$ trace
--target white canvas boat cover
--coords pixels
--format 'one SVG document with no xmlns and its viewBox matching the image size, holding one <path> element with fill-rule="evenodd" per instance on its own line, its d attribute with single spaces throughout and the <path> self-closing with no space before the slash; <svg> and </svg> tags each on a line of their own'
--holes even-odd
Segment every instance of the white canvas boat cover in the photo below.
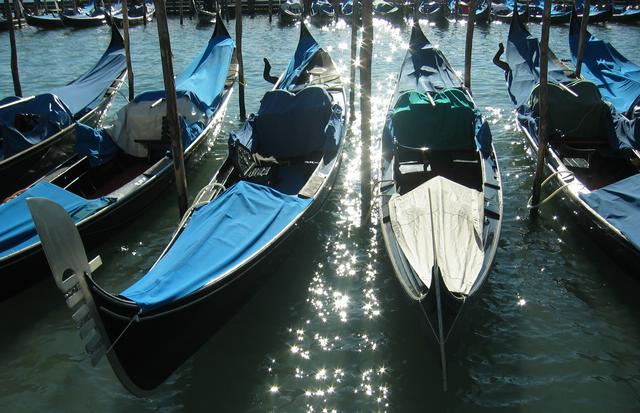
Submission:
<svg viewBox="0 0 640 413">
<path fill-rule="evenodd" d="M 391 225 L 402 251 L 407 258 L 411 266 L 426 286 L 431 287 L 432 270 L 434 263 L 434 252 L 431 222 L 433 218 L 438 265 L 447 288 L 451 292 L 468 294 L 481 269 L 484 257 L 482 238 L 484 197 L 482 193 L 459 184 L 438 175 L 404 195 L 392 197 L 389 203 Z M 431 198 L 432 213 L 429 204 L 429 193 Z"/>
<path fill-rule="evenodd" d="M 117 112 L 110 134 L 114 142 L 126 153 L 138 157 L 146 157 L 148 153 L 145 141 L 160 141 L 162 136 L 162 119 L 166 114 L 166 99 L 156 103 L 148 100 L 132 101 Z M 182 96 L 177 99 L 178 114 L 183 117 L 188 124 L 199 121 L 206 125 L 206 115 L 186 96 Z"/>
</svg>

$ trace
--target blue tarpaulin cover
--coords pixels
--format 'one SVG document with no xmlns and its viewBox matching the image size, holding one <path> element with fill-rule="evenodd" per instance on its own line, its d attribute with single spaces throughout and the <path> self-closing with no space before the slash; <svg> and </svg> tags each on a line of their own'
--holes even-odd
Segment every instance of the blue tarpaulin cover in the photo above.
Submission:
<svg viewBox="0 0 640 413">
<path fill-rule="evenodd" d="M 239 181 L 210 203 L 196 209 L 186 227 L 164 257 L 141 279 L 120 294 L 136 302 L 145 311 L 173 302 L 194 292 L 226 273 L 265 246 L 302 213 L 312 200 L 283 194 L 268 187 L 243 181 Z"/>
<path fill-rule="evenodd" d="M 56 202 L 62 206 L 76 223 L 102 209 L 114 200 L 109 198 L 100 198 L 92 200 L 88 200 L 47 182 L 42 182 L 35 185 L 12 200 L 0 205 L 0 258 L 27 247 L 40 241 L 26 203 L 27 198 L 38 197 L 49 199 Z"/>
<path fill-rule="evenodd" d="M 126 68 L 126 64 L 124 50 L 124 42 L 118 30 L 114 27 L 112 31 L 111 41 L 106 51 L 96 65 L 83 75 L 65 86 L 53 89 L 49 92 L 60 98 L 67 106 L 76 118 L 84 112 L 92 109 L 98 104 L 108 88 L 113 82 Z"/>
<path fill-rule="evenodd" d="M 582 74 L 597 85 L 604 99 L 612 103 L 618 112 L 625 113 L 637 102 L 640 95 L 640 66 L 630 61 L 622 55 L 609 43 L 599 39 L 587 31 L 582 66 Z M 569 41 L 572 59 L 575 65 L 577 59 L 579 42 L 580 28 L 578 19 L 572 18 L 570 28 Z"/>
<path fill-rule="evenodd" d="M 216 29 L 208 43 L 193 60 L 177 77 L 175 83 L 178 98 L 186 96 L 201 110 L 209 115 L 215 111 L 220 103 L 221 97 L 227 77 L 229 68 L 235 47 L 235 43 L 230 37 L 223 25 L 216 25 Z M 153 102 L 165 97 L 165 90 L 145 92 L 135 97 L 134 102 L 148 101 Z"/>
<path fill-rule="evenodd" d="M 538 39 L 531 35 L 521 22 L 519 18 L 514 17 L 510 26 L 506 51 L 506 60 L 510 68 L 505 74 L 508 84 L 508 90 L 512 101 L 516 107 L 527 103 L 531 92 L 540 80 L 539 68 L 540 60 L 540 52 Z M 549 82 L 566 82 L 572 80 L 558 63 L 558 59 L 553 52 L 549 49 L 548 74 Z"/>
<path fill-rule="evenodd" d="M 587 194 L 581 194 L 580 197 L 601 216 L 608 222 L 622 232 L 625 236 L 635 248 L 640 250 L 640 174 L 636 174 L 632 176 Z"/>
<path fill-rule="evenodd" d="M 0 152 L 0 160 L 8 158 L 23 151 L 49 137 L 54 135 L 73 123 L 73 118 L 67 107 L 56 96 L 49 94 L 42 94 L 14 105 L 8 106 L 0 110 L 0 135 L 3 139 Z M 17 127 L 16 122 L 16 116 L 24 114 L 30 117 L 27 127 Z M 7 103 L 14 98 L 7 98 L 1 102 Z"/>
<path fill-rule="evenodd" d="M 319 45 L 309 32 L 303 22 L 301 25 L 301 35 L 293 58 L 290 62 L 283 76 L 281 81 L 278 85 L 279 89 L 289 90 L 295 83 L 316 53 L 317 51 L 321 49 Z"/>
<path fill-rule="evenodd" d="M 75 145 L 76 153 L 87 156 L 92 167 L 98 166 L 108 162 L 119 152 L 119 149 L 111 139 L 107 132 L 102 128 L 92 128 L 80 123 L 76 123 L 75 127 L 76 131 L 76 143 Z"/>
</svg>

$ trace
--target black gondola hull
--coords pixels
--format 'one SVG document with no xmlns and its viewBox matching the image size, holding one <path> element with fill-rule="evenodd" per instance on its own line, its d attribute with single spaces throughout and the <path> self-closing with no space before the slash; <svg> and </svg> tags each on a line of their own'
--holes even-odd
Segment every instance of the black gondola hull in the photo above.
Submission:
<svg viewBox="0 0 640 413">
<path fill-rule="evenodd" d="M 61 18 L 43 18 L 42 16 L 27 14 L 26 13 L 25 17 L 27 24 L 31 26 L 40 28 L 45 29 L 50 29 L 61 28 L 65 26 Z"/>
<path fill-rule="evenodd" d="M 73 28 L 85 28 L 101 26 L 107 23 L 107 15 L 91 16 L 70 16 L 62 14 L 61 17 L 63 22 L 65 26 Z"/>
</svg>

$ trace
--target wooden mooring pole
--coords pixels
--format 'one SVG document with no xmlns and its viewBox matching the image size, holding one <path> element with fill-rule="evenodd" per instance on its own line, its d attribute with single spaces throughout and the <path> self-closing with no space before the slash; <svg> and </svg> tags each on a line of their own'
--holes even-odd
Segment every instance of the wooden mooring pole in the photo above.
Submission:
<svg viewBox="0 0 640 413">
<path fill-rule="evenodd" d="M 371 135 L 371 116 L 372 68 L 373 40 L 372 11 L 372 3 L 369 1 L 363 1 L 362 8 L 362 14 L 363 36 L 361 44 L 360 53 L 361 116 L 361 203 L 362 223 L 368 222 L 371 199 L 371 169 L 370 165 Z"/>
<path fill-rule="evenodd" d="M 180 25 L 183 25 L 183 0 L 179 0 L 178 2 L 179 12 Z"/>
<path fill-rule="evenodd" d="M 143 12 L 144 16 L 143 21 L 143 26 L 146 27 L 147 25 L 147 9 L 146 0 L 144 0 L 142 1 L 143 7 Z"/>
<path fill-rule="evenodd" d="M 18 62 L 16 42 L 15 31 L 11 9 L 10 5 L 9 0 L 4 0 L 5 10 L 7 17 L 7 21 L 9 28 L 9 34 L 11 55 L 10 60 L 12 77 L 14 88 L 14 92 L 15 96 L 22 97 L 22 91 L 19 77 Z"/>
<path fill-rule="evenodd" d="M 19 28 L 22 28 L 21 16 L 21 12 L 19 0 L 13 0 L 14 9 L 14 13 L 16 20 L 17 18 L 17 23 Z"/>
<path fill-rule="evenodd" d="M 268 8 L 269 20 L 270 24 L 272 22 L 273 6 L 273 0 L 268 0 Z"/>
<path fill-rule="evenodd" d="M 469 11 L 468 15 L 467 24 L 466 38 L 465 49 L 465 63 L 464 84 L 467 89 L 471 90 L 471 73 L 472 51 L 474 30 L 475 22 L 475 18 L 476 0 L 470 0 L 468 4 Z"/>
<path fill-rule="evenodd" d="M 183 147 L 179 122 L 177 106 L 177 100 L 172 60 L 172 56 L 166 12 L 165 0 L 154 0 L 155 4 L 159 39 L 166 99 L 166 116 L 168 132 L 171 139 L 171 147 L 172 151 L 179 210 L 181 218 L 187 210 L 188 205 L 187 196 L 187 186 L 184 159 Z"/>
<path fill-rule="evenodd" d="M 127 73 L 129 93 L 129 101 L 133 101 L 134 97 L 134 76 L 131 59 L 130 44 L 129 30 L 128 9 L 127 0 L 122 0 L 123 26 L 124 38 L 125 52 L 127 68 Z M 144 19 L 146 21 L 146 14 Z"/>
<path fill-rule="evenodd" d="M 355 84 L 357 60 L 357 42 L 359 25 L 358 24 L 358 11 L 357 2 L 353 2 L 352 11 L 352 20 L 351 43 L 351 50 L 350 81 L 350 92 L 349 97 L 350 119 L 351 123 L 355 118 Z"/>
<path fill-rule="evenodd" d="M 538 205 L 540 201 L 541 184 L 544 173 L 544 165 L 546 156 L 549 113 L 547 104 L 548 100 L 548 49 L 550 20 L 551 0 L 545 0 L 544 4 L 542 24 L 542 30 L 540 46 L 540 71 L 539 100 L 538 104 L 540 117 L 539 124 L 537 161 L 533 184 L 531 207 L 530 213 L 534 217 L 538 212 Z"/>
<path fill-rule="evenodd" d="M 242 122 L 246 119 L 245 98 L 244 88 L 245 84 L 244 76 L 242 52 L 242 4 L 241 0 L 235 0 L 236 37 L 236 50 L 239 72 L 239 102 L 240 118 Z"/>
<path fill-rule="evenodd" d="M 575 73 L 578 78 L 581 76 L 581 68 L 583 59 L 586 37 L 589 16 L 590 10 L 590 0 L 584 0 L 583 9 L 583 16 L 581 20 L 580 34 L 579 41 L 578 52 L 576 62 L 576 68 Z M 576 15 L 577 18 L 577 12 Z"/>
</svg>

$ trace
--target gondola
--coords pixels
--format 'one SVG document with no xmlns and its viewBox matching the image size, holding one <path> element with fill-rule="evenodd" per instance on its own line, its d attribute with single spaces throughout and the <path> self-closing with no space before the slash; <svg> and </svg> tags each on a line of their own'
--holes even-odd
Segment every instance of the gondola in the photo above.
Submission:
<svg viewBox="0 0 640 413">
<path fill-rule="evenodd" d="M 329 22 L 335 20 L 336 15 L 335 10 L 332 4 L 327 0 L 312 0 L 311 5 L 311 9 L 310 16 L 312 21 L 318 23 L 324 23 Z"/>
<path fill-rule="evenodd" d="M 100 26 L 106 24 L 108 17 L 107 12 L 102 8 L 95 5 L 94 0 L 89 0 L 83 10 L 76 14 L 70 14 L 62 13 L 60 16 L 65 26 L 73 28 L 84 28 Z"/>
<path fill-rule="evenodd" d="M 27 212 L 25 201 L 28 197 L 43 196 L 63 204 L 70 211 L 86 243 L 95 243 L 119 226 L 131 221 L 167 187 L 173 175 L 170 141 L 163 119 L 166 109 L 163 90 L 144 92 L 118 111 L 110 128 L 94 129 L 82 124 L 76 125 L 76 155 L 32 185 L 23 193 L 0 205 L 0 279 L 3 284 L 0 300 L 23 289 L 49 274 L 42 248 Z M 207 45 L 175 80 L 177 94 L 185 162 L 195 153 L 197 148 L 212 136 L 215 126 L 221 122 L 236 78 L 237 65 L 234 61 L 234 44 L 220 20 Z"/>
<path fill-rule="evenodd" d="M 60 16 L 59 12 L 49 11 L 39 15 L 29 13 L 25 14 L 25 19 L 28 25 L 44 29 L 48 29 L 61 28 L 65 26 Z"/>
<path fill-rule="evenodd" d="M 455 333 L 470 305 L 477 296 L 486 280 L 496 253 L 502 222 L 502 183 L 489 127 L 463 83 L 440 50 L 429 42 L 418 25 L 414 25 L 407 53 L 402 65 L 383 131 L 380 169 L 379 214 L 384 242 L 396 276 L 410 300 L 424 317 L 439 349 L 444 376 L 446 372 L 446 347 L 450 348 L 460 335 Z"/>
<path fill-rule="evenodd" d="M 198 21 L 198 25 L 200 26 L 204 26 L 208 25 L 215 24 L 216 20 L 216 13 L 208 10 L 202 9 L 198 9 L 197 11 Z"/>
<path fill-rule="evenodd" d="M 35 181 L 71 155 L 75 134 L 74 122 L 78 121 L 93 126 L 98 124 L 106 112 L 123 82 L 126 72 L 123 40 L 117 29 L 113 28 L 109 45 L 97 64 L 81 76 L 65 86 L 55 88 L 44 94 L 24 98 L 10 97 L 0 100 L 0 174 L 3 178 L 0 184 L 0 201 Z"/>
<path fill-rule="evenodd" d="M 630 119 L 640 117 L 640 66 L 624 57 L 609 43 L 599 39 L 587 31 L 585 41 L 581 71 L 582 75 L 597 86 L 604 100 L 610 102 L 618 113 Z M 580 33 L 580 20 L 574 13 L 570 23 L 569 40 L 570 50 L 573 63 L 577 62 Z"/>
<path fill-rule="evenodd" d="M 483 24 L 488 22 L 491 14 L 491 2 L 488 0 L 478 0 L 476 3 L 476 9 L 475 22 L 478 24 Z M 468 3 L 462 1 L 458 1 L 458 17 L 466 18 L 469 12 L 468 8 Z M 450 0 L 449 5 L 450 13 L 455 15 L 456 0 Z"/>
<path fill-rule="evenodd" d="M 130 26 L 145 24 L 145 18 L 147 22 L 152 21 L 155 11 L 155 4 L 153 0 L 145 0 L 141 5 L 128 5 L 128 22 Z M 123 27 L 123 13 L 121 9 L 111 16 L 112 21 L 119 27 Z M 215 13 L 213 15 L 215 18 Z"/>
<path fill-rule="evenodd" d="M 302 19 L 303 7 L 300 0 L 286 0 L 280 4 L 279 17 L 279 21 L 281 25 L 286 25 L 296 23 Z"/>
<path fill-rule="evenodd" d="M 575 73 L 567 67 L 549 49 L 549 80 L 548 91 L 549 123 L 548 150 L 545 162 L 546 169 L 551 175 L 547 178 L 558 190 L 563 202 L 596 240 L 623 266 L 628 268 L 636 274 L 640 258 L 640 225 L 640 162 L 637 131 L 634 139 L 632 128 L 620 127 L 626 120 L 618 116 L 603 99 L 596 85 L 589 81 L 575 78 Z M 516 17 L 511 23 L 508 40 L 506 76 L 509 94 L 517 112 L 516 121 L 534 152 L 538 151 L 538 132 L 539 43 Z"/>
<path fill-rule="evenodd" d="M 599 23 L 603 23 L 611 19 L 613 12 L 613 7 L 612 3 L 607 2 L 603 4 L 591 4 L 589 8 L 589 18 L 588 23 L 591 24 Z M 584 0 L 577 0 L 575 4 L 575 9 L 578 15 L 582 19 L 584 11 Z"/>
<path fill-rule="evenodd" d="M 612 16 L 610 20 L 613 22 L 626 23 L 634 23 L 640 21 L 640 4 L 637 2 L 630 2 L 626 4 L 613 4 L 613 12 Z"/>
<path fill-rule="evenodd" d="M 564 24 L 569 23 L 571 15 L 571 11 L 565 6 L 561 4 L 552 4 L 550 15 L 550 24 L 553 25 Z M 529 4 L 528 15 L 528 21 L 530 22 L 541 23 L 543 14 L 543 5 L 541 0 L 531 0 Z"/>
<path fill-rule="evenodd" d="M 442 22 L 446 20 L 447 8 L 441 1 L 431 0 L 423 0 L 418 4 L 417 11 L 417 15 L 419 19 L 422 18 L 426 19 L 432 22 Z"/>
<path fill-rule="evenodd" d="M 391 21 L 399 21 L 403 20 L 404 16 L 403 9 L 392 1 L 382 0 L 374 0 L 372 4 L 372 11 L 374 16 Z"/>
<path fill-rule="evenodd" d="M 494 20 L 503 22 L 510 23 L 512 19 L 516 2 L 516 0 L 504 0 L 500 2 L 493 2 L 491 8 L 491 19 Z M 518 4 L 518 11 L 520 19 L 524 22 L 528 21 L 528 10 L 525 5 Z"/>
<path fill-rule="evenodd" d="M 123 385 L 134 394 L 142 395 L 157 387 L 235 314 L 274 270 L 274 258 L 284 253 L 284 243 L 292 244 L 294 235 L 320 210 L 336 179 L 344 144 L 346 111 L 344 85 L 329 55 L 320 48 L 302 23 L 301 37 L 293 59 L 272 90 L 264 95 L 258 113 L 251 116 L 242 129 L 230 135 L 228 157 L 184 217 L 166 249 L 148 273 L 118 294 L 112 294 L 101 288 L 91 276 L 81 242 L 65 212 L 44 200 L 30 199 L 29 203 L 57 282 L 66 295 L 76 290 L 78 295 L 69 301 L 82 316 L 81 332 L 96 325 L 95 342 L 88 349 L 94 362 L 106 351 L 110 364 Z M 62 280 L 63 268 L 74 271 L 73 281 Z M 63 237 L 65 248 L 59 249 Z M 62 221 L 66 228 L 57 228 Z"/>
</svg>

